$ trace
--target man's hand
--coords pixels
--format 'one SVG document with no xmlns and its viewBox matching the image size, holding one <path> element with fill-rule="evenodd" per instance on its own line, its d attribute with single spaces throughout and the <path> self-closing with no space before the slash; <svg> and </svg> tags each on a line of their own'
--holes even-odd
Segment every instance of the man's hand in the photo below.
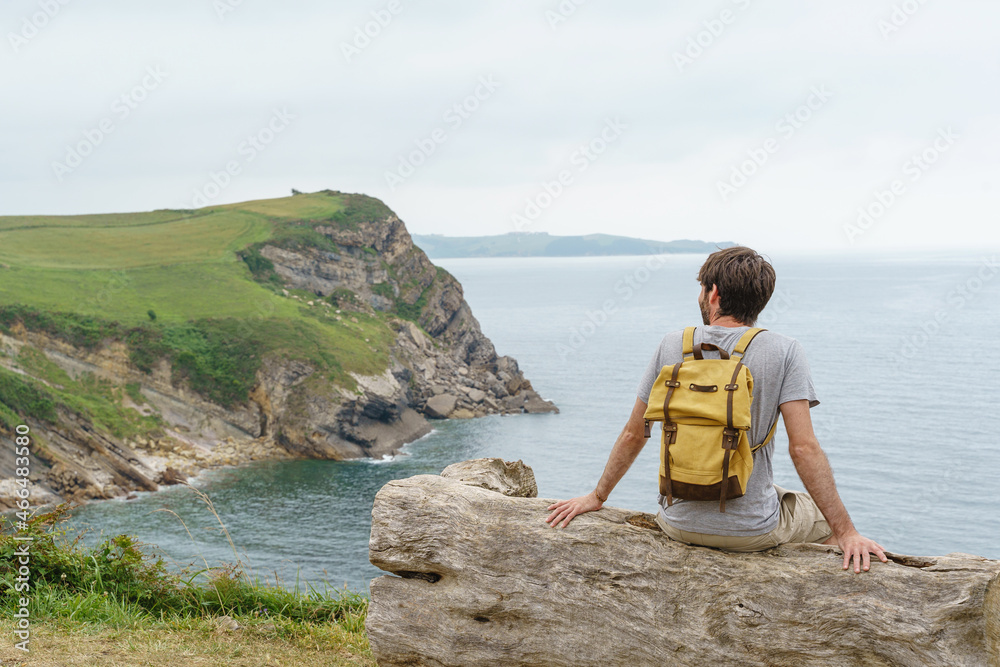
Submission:
<svg viewBox="0 0 1000 667">
<path fill-rule="evenodd" d="M 871 553 L 877 554 L 882 562 L 887 562 L 883 547 L 874 541 L 862 536 L 857 532 L 837 491 L 829 461 L 816 439 L 811 420 L 809 401 L 802 399 L 783 403 L 779 406 L 788 436 L 790 455 L 796 470 L 807 491 L 821 511 L 833 532 L 833 537 L 826 540 L 825 544 L 837 544 L 844 552 L 843 569 L 847 570 L 853 558 L 855 573 L 869 570 Z"/>
<path fill-rule="evenodd" d="M 603 503 L 598 498 L 595 491 L 589 494 L 568 500 L 559 501 L 546 508 L 553 511 L 545 521 L 554 529 L 561 520 L 562 524 L 558 527 L 565 528 L 575 516 L 584 513 L 598 510 L 603 507 Z"/>
<path fill-rule="evenodd" d="M 836 544 L 844 551 L 843 569 L 847 570 L 852 559 L 854 563 L 854 572 L 859 573 L 863 570 L 868 572 L 870 564 L 870 553 L 876 554 L 882 562 L 888 562 L 883 547 L 874 541 L 861 535 L 856 530 L 841 537 L 835 536 L 831 539 L 836 540 Z"/>
<path fill-rule="evenodd" d="M 552 527 L 566 527 L 574 517 L 580 514 L 601 509 L 604 503 L 597 495 L 598 488 L 603 491 L 602 495 L 606 501 L 611 492 L 629 468 L 645 444 L 647 439 L 644 433 L 644 413 L 648 404 L 637 397 L 628 421 L 613 446 L 603 474 L 594 491 L 589 494 L 568 500 L 558 501 L 547 508 L 553 511 L 545 521 Z"/>
</svg>

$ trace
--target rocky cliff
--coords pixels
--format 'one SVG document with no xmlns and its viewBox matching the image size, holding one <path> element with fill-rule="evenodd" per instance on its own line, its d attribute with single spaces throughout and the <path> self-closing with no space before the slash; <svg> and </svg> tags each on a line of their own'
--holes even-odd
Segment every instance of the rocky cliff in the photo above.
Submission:
<svg viewBox="0 0 1000 667">
<path fill-rule="evenodd" d="M 338 202 L 340 209 L 332 216 L 271 219 L 274 229 L 270 237 L 238 251 L 253 279 L 325 321 L 354 327 L 358 337 L 373 331 L 387 340 L 383 368 L 370 373 L 340 372 L 345 360 L 322 358 L 320 362 L 262 348 L 244 399 L 224 402 L 192 380 L 190 355 L 143 356 L 137 345 L 160 334 L 151 326 L 127 327 L 59 313 L 76 328 L 54 327 L 49 313 L 0 304 L 0 429 L 9 441 L 15 421 L 29 425 L 33 438 L 33 503 L 109 498 L 177 482 L 205 467 L 266 458 L 299 457 L 338 459 L 386 456 L 432 429 L 428 420 L 529 412 L 556 412 L 556 407 L 539 396 L 511 357 L 498 356 L 463 297 L 462 287 L 454 277 L 431 263 L 413 243 L 403 223 L 378 200 L 328 191 L 302 197 Z M 100 402 L 61 400 L 59 395 L 81 385 L 99 394 Z M 0 507 L 13 506 L 14 479 L 0 479 Z M 0 469 L 6 477 L 15 469 L 12 447 L 0 449 Z M 235 345 L 255 346 L 252 337 Z M 83 328 L 100 335 L 76 335 Z M 365 338 L 365 352 L 377 344 Z M 107 427 L 114 421 L 128 422 L 118 428 Z"/>
<path fill-rule="evenodd" d="M 926 557 L 889 554 L 889 563 L 873 562 L 870 571 L 858 575 L 842 569 L 842 555 L 833 546 L 788 544 L 759 553 L 730 553 L 671 541 L 650 515 L 611 507 L 577 517 L 567 529 L 553 529 L 544 523 L 550 501 L 536 498 L 534 477 L 529 467 L 496 459 L 481 459 L 449 466 L 439 475 L 422 475 L 388 483 L 375 497 L 370 545 L 370 562 L 391 574 L 373 580 L 366 626 L 378 665 L 489 666 L 723 665 L 744 666 L 1000 666 L 1000 562 L 966 554 Z"/>
</svg>

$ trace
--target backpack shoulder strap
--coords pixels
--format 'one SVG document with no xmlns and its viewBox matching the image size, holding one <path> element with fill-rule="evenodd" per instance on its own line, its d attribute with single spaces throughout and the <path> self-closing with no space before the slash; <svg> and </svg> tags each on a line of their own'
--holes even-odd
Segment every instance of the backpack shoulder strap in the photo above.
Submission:
<svg viewBox="0 0 1000 667">
<path fill-rule="evenodd" d="M 760 328 L 749 328 L 743 335 L 738 342 L 734 349 L 732 356 L 736 358 L 741 359 L 749 345 L 758 334 L 767 330 Z"/>
<path fill-rule="evenodd" d="M 751 452 L 754 453 L 759 449 L 763 448 L 774 437 L 778 423 L 778 418 L 776 418 L 775 421 L 765 439 L 761 444 L 751 448 Z"/>
<path fill-rule="evenodd" d="M 758 334 L 767 330 L 762 328 L 751 328 L 746 331 L 738 342 L 735 348 L 732 356 L 741 360 L 750 344 Z M 754 453 L 769 443 L 775 434 L 780 416 L 779 412 L 765 439 L 761 444 L 751 448 L 751 452 Z"/>
<path fill-rule="evenodd" d="M 683 359 L 693 358 L 694 350 L 694 337 L 695 327 L 688 327 L 684 329 L 683 346 Z"/>
</svg>

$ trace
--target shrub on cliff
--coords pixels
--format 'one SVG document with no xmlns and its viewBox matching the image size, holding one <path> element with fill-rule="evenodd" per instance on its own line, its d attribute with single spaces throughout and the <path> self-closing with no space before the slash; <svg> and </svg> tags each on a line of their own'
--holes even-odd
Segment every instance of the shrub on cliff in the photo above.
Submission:
<svg viewBox="0 0 1000 667">
<path fill-rule="evenodd" d="M 13 429 L 20 421 L 15 418 L 19 414 L 25 414 L 44 421 L 52 422 L 56 420 L 55 404 L 50 394 L 36 384 L 0 367 L 0 421 L 9 429 Z"/>
<path fill-rule="evenodd" d="M 343 228 L 356 229 L 360 223 L 381 221 L 393 214 L 391 210 L 380 200 L 364 195 L 353 194 L 344 196 L 344 207 L 332 215 L 329 220 Z"/>
</svg>

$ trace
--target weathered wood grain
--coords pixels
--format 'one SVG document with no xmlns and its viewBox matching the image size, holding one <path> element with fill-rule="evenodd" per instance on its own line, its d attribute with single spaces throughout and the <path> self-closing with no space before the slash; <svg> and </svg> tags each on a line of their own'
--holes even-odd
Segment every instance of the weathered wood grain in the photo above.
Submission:
<svg viewBox="0 0 1000 667">
<path fill-rule="evenodd" d="M 370 562 L 392 574 L 373 580 L 367 628 L 378 665 L 394 665 L 709 665 L 828 666 L 1000 665 L 1000 562 L 964 554 L 931 557 L 894 556 L 886 565 L 875 560 L 867 574 L 844 570 L 836 548 L 816 545 L 787 545 L 760 553 L 740 554 L 681 544 L 662 534 L 650 515 L 613 508 L 577 517 L 567 529 L 553 529 L 543 522 L 550 500 L 505 496 L 484 486 L 528 496 L 535 483 L 529 467 L 494 459 L 457 464 L 446 476 L 422 475 L 389 483 L 376 495 L 370 544 Z"/>
</svg>

